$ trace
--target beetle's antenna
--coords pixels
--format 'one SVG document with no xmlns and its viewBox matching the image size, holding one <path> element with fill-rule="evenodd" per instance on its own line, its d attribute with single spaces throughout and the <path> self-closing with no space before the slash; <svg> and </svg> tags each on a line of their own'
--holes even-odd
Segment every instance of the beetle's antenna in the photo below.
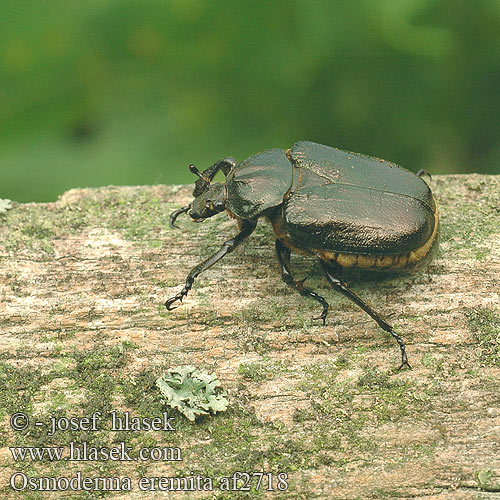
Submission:
<svg viewBox="0 0 500 500">
<path fill-rule="evenodd" d="M 199 177 L 199 179 L 203 180 L 205 183 L 210 184 L 211 180 L 211 179 L 207 177 L 201 172 L 192 164 L 190 164 L 189 167 L 190 172 L 194 174 Z"/>
<path fill-rule="evenodd" d="M 215 176 L 220 169 L 226 177 L 234 166 L 236 165 L 235 159 L 231 157 L 227 157 L 215 163 L 210 167 L 209 167 L 202 172 L 202 174 L 212 181 Z"/>
<path fill-rule="evenodd" d="M 199 178 L 195 184 L 195 188 L 193 192 L 193 197 L 197 197 L 206 191 L 210 185 L 211 179 L 204 174 L 204 173 L 199 171 L 194 165 L 190 164 L 189 167 L 190 172 L 194 174 Z"/>
<path fill-rule="evenodd" d="M 189 170 L 199 178 L 196 182 L 195 188 L 193 192 L 193 196 L 197 197 L 207 190 L 218 171 L 221 170 L 226 177 L 236 164 L 235 160 L 231 157 L 227 157 L 215 163 L 211 166 L 201 172 L 193 165 L 189 165 Z"/>
<path fill-rule="evenodd" d="M 194 186 L 193 196 L 196 198 L 206 191 L 210 185 L 211 179 L 198 170 L 192 163 L 189 167 L 189 171 L 193 174 L 199 177 Z"/>
</svg>

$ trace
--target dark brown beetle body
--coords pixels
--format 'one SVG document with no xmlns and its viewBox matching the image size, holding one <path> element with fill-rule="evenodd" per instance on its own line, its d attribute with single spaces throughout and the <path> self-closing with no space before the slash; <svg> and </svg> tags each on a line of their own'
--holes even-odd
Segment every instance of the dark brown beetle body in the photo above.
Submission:
<svg viewBox="0 0 500 500">
<path fill-rule="evenodd" d="M 174 212 L 171 217 L 171 227 L 179 214 L 187 211 L 194 221 L 201 221 L 225 210 L 239 221 L 240 233 L 225 243 L 218 252 L 197 266 L 189 273 L 184 289 L 166 302 L 167 309 L 173 309 L 172 304 L 187 294 L 197 276 L 239 245 L 254 229 L 259 217 L 264 216 L 272 223 L 276 237 L 276 251 L 283 281 L 303 295 L 314 299 L 324 307 L 319 319 L 325 321 L 329 306 L 325 299 L 293 278 L 290 268 L 290 251 L 319 257 L 326 278 L 332 286 L 367 312 L 380 326 L 397 340 L 402 352 L 402 365 L 408 365 L 404 344 L 393 328 L 357 296 L 341 279 L 341 268 L 354 267 L 382 271 L 405 271 L 414 269 L 430 258 L 438 243 L 439 222 L 437 205 L 427 184 L 414 174 L 388 161 L 309 142 L 298 142 L 289 150 L 271 149 L 255 155 L 238 164 L 231 158 L 224 159 L 201 173 L 191 165 L 190 170 L 199 177 L 194 192 L 195 200 L 189 205 Z M 227 176 L 225 184 L 211 182 L 219 169 Z"/>
</svg>

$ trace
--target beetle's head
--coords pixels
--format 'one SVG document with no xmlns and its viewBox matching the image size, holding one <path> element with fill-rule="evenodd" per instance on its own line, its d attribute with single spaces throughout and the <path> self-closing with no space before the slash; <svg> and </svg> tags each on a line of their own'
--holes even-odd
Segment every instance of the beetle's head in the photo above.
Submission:
<svg viewBox="0 0 500 500">
<path fill-rule="evenodd" d="M 190 204 L 174 211 L 170 214 L 169 225 L 173 228 L 178 227 L 174 224 L 178 216 L 187 212 L 195 222 L 201 222 L 205 219 L 225 210 L 226 194 L 225 184 L 219 183 L 210 184 L 219 170 L 227 177 L 232 168 L 236 165 L 235 159 L 228 157 L 217 162 L 212 166 L 201 172 L 193 165 L 189 165 L 189 170 L 198 177 L 193 193 L 194 201 Z"/>
<path fill-rule="evenodd" d="M 191 204 L 188 214 L 194 222 L 201 222 L 207 218 L 211 217 L 225 210 L 226 196 L 226 189 L 225 184 L 219 183 L 214 183 L 207 187 L 205 191 L 195 198 Z"/>
</svg>

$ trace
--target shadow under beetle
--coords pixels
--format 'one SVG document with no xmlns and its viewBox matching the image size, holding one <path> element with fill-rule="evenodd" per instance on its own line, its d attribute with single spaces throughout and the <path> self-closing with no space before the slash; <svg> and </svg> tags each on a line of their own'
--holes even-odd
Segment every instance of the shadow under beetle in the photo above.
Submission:
<svg viewBox="0 0 500 500">
<path fill-rule="evenodd" d="M 319 318 L 325 323 L 329 305 L 323 297 L 304 286 L 304 280 L 296 280 L 290 270 L 290 251 L 318 257 L 324 274 L 331 286 L 356 304 L 373 318 L 383 330 L 391 334 L 400 347 L 402 359 L 400 369 L 404 366 L 410 367 L 403 342 L 390 325 L 343 282 L 341 276 L 343 268 L 360 268 L 379 271 L 409 271 L 419 267 L 430 258 L 438 243 L 439 222 L 437 205 L 428 185 L 416 175 L 399 166 L 384 160 L 305 141 L 296 143 L 290 150 L 270 149 L 252 156 L 238 164 L 230 157 L 221 160 L 202 172 L 190 165 L 189 170 L 198 176 L 193 193 L 194 199 L 192 203 L 173 212 L 170 217 L 170 226 L 174 227 L 178 216 L 186 211 L 193 221 L 199 222 L 224 211 L 237 220 L 240 233 L 224 243 L 218 251 L 192 269 L 188 275 L 183 290 L 165 302 L 166 309 L 173 310 L 175 301 L 182 301 L 198 276 L 240 245 L 255 229 L 258 218 L 264 216 L 271 222 L 276 236 L 275 247 L 283 281 L 302 295 L 314 299 L 324 308 Z M 211 183 L 219 169 L 226 176 L 226 183 Z"/>
</svg>

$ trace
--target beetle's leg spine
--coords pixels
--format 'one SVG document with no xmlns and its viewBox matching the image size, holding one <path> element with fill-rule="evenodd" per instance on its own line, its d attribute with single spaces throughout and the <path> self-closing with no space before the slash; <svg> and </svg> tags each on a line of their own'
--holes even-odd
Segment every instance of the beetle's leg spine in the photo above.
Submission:
<svg viewBox="0 0 500 500">
<path fill-rule="evenodd" d="M 276 239 L 276 253 L 279 264 L 280 265 L 281 277 L 284 283 L 298 291 L 302 296 L 309 297 L 320 303 L 323 307 L 323 311 L 319 317 L 315 317 L 312 319 L 321 319 L 324 325 L 325 325 L 329 307 L 328 302 L 321 296 L 315 292 L 304 287 L 303 284 L 307 278 L 307 277 L 302 280 L 294 280 L 293 276 L 290 269 L 290 251 L 281 240 Z"/>
<path fill-rule="evenodd" d="M 352 301 L 373 318 L 382 329 L 390 334 L 397 342 L 401 350 L 402 362 L 399 368 L 400 370 L 404 366 L 411 368 L 407 358 L 405 346 L 403 341 L 399 335 L 398 336 L 391 325 L 390 325 L 384 320 L 354 292 L 349 287 L 347 283 L 343 282 L 338 278 L 339 274 L 340 266 L 334 267 L 324 260 L 320 260 L 322 268 L 326 278 L 333 288 L 341 293 Z"/>
</svg>

